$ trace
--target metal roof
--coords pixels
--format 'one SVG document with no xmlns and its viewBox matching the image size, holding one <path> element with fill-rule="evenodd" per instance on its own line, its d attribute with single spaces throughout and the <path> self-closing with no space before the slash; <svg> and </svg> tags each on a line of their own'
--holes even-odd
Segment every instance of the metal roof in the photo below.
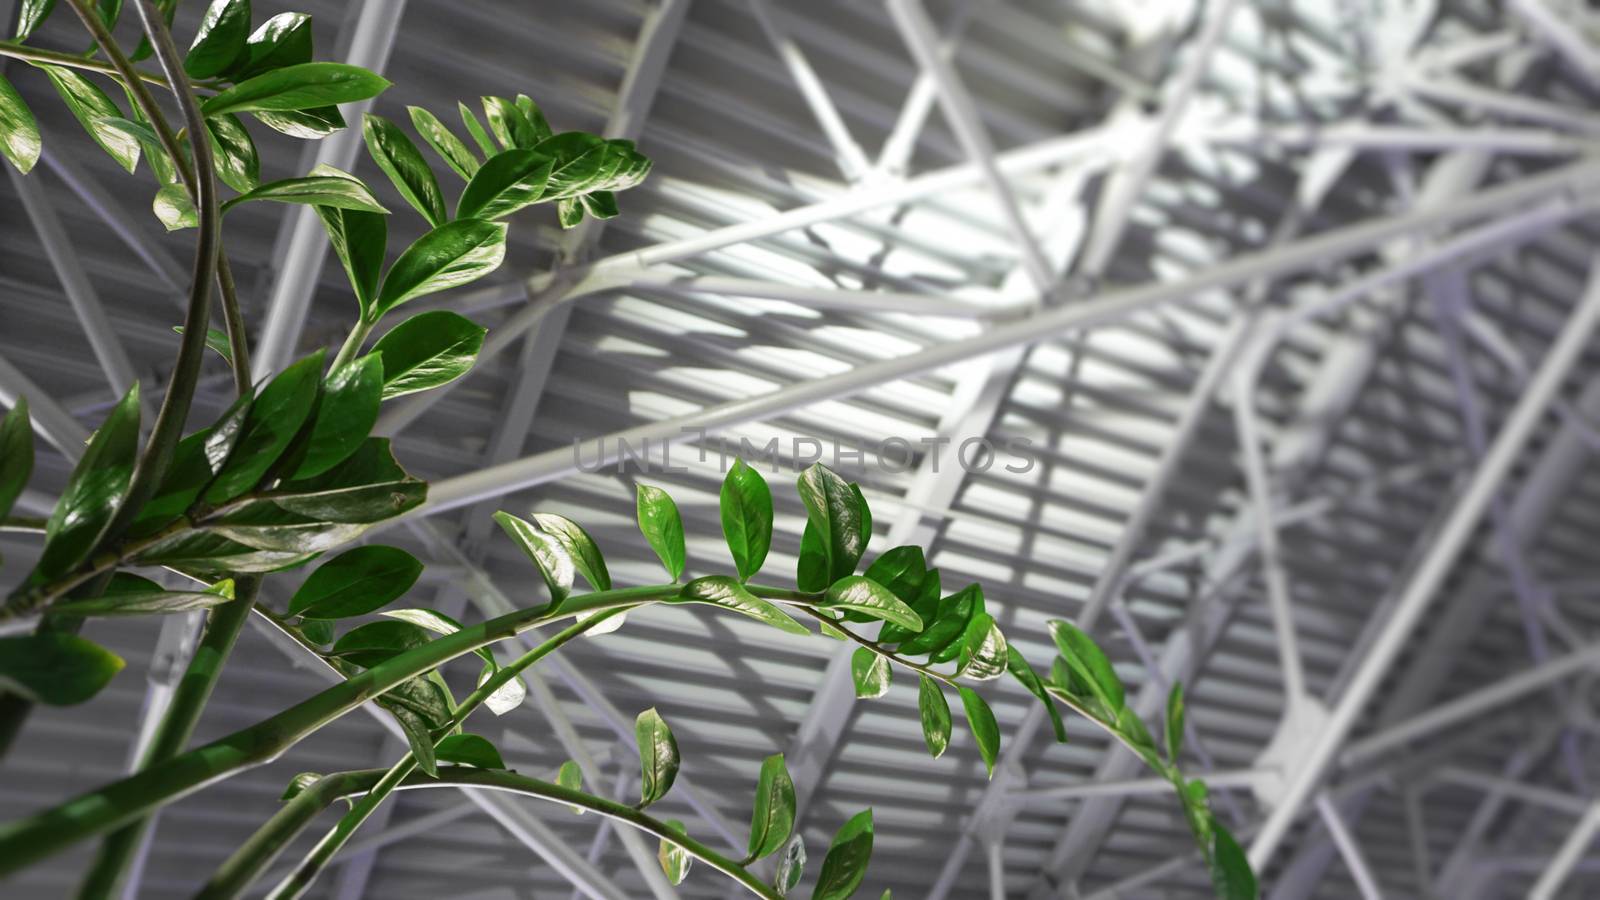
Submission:
<svg viewBox="0 0 1600 900">
<path fill-rule="evenodd" d="M 1587 464 L 1600 420 L 1600 359 L 1585 350 L 1591 321 L 1600 21 L 1566 0 L 1351 3 L 683 0 L 495 3 L 307 0 L 320 48 L 382 69 L 396 85 L 373 108 L 391 118 L 496 92 L 533 95 L 556 126 L 635 135 L 655 170 L 603 228 L 562 233 L 545 212 L 522 214 L 494 282 L 427 302 L 464 310 L 490 329 L 492 352 L 437 401 L 397 403 L 383 420 L 406 467 L 434 483 L 430 508 L 380 537 L 430 561 L 418 600 L 469 617 L 541 596 L 532 568 L 487 522 L 493 508 L 565 512 L 595 534 L 620 585 L 659 577 L 632 521 L 635 479 L 667 487 L 686 515 L 691 575 L 727 569 L 715 508 L 724 447 L 901 440 L 912 447 L 840 462 L 873 503 L 876 549 L 921 540 L 949 586 L 979 580 L 1008 637 L 1037 663 L 1049 658 L 1047 619 L 1087 616 L 1146 714 L 1174 675 L 1189 685 L 1193 770 L 1235 773 L 1277 763 L 1273 805 L 1233 787 L 1217 798 L 1221 817 L 1271 862 L 1260 874 L 1272 897 L 1523 897 L 1556 872 L 1570 897 L 1600 892 L 1579 821 L 1594 831 L 1591 683 L 1582 673 L 1339 768 L 1325 784 L 1296 776 L 1471 693 L 1594 645 L 1591 535 L 1600 520 L 1600 482 Z M 632 715 L 659 706 L 684 750 L 684 782 L 658 807 L 713 843 L 741 845 L 759 760 L 786 751 L 807 804 L 802 824 L 814 861 L 847 815 L 871 805 L 879 826 L 866 888 L 907 897 L 1204 897 L 1209 891 L 1177 804 L 1165 793 L 1071 799 L 1074 786 L 1140 775 L 1086 722 L 1069 720 L 1070 743 L 1051 743 L 1029 696 L 1009 680 L 988 690 L 1005 738 L 1005 765 L 992 783 L 962 729 L 943 759 L 926 758 L 909 680 L 876 702 L 854 702 L 838 646 L 684 608 L 654 608 L 544 666 L 527 708 L 475 723 L 522 772 L 550 772 L 574 753 L 557 723 L 569 722 L 608 790 L 630 791 Z M 189 252 L 144 211 L 147 194 L 86 140 L 43 80 L 16 74 L 46 133 L 45 164 L 30 179 L 44 201 L 25 213 L 17 176 L 0 185 L 0 396 L 54 401 L 86 432 L 115 398 L 57 272 L 79 273 L 138 378 L 164 383 Z M 563 809 L 419 790 L 388 803 L 314 895 L 351 898 L 648 896 L 653 889 L 611 828 Z M 127 658 L 128 670 L 88 706 L 39 712 L 0 769 L 0 815 L 9 818 L 118 777 L 177 626 L 113 619 L 86 632 Z M 389 763 L 404 747 L 374 716 L 344 717 L 280 758 L 164 811 L 138 896 L 184 896 L 271 811 L 292 774 Z M 343 336 L 355 306 L 340 271 L 292 251 L 311 215 L 257 203 L 230 215 L 225 239 L 250 318 L 267 333 L 264 368 Z M 243 637 L 196 737 L 224 735 L 317 690 L 325 677 L 254 630 Z M 672 465 L 575 471 L 573 442 L 636 429 L 675 440 L 699 422 L 712 433 L 674 445 Z M 1306 695 L 1342 725 L 1289 724 L 1303 742 L 1283 759 L 1261 761 L 1288 709 L 1280 600 L 1291 621 Z M 1030 440 L 1037 466 L 968 474 L 922 440 Z M 779 521 L 767 572 L 791 571 L 804 521 L 787 451 L 773 480 Z M 86 859 L 81 851 L 30 869 L 3 886 L 6 897 L 66 897 Z M 296 174 L 339 150 L 260 132 L 266 180 Z M 34 487 L 47 500 L 66 478 L 65 457 L 42 452 Z M 220 412 L 230 385 L 213 359 L 196 416 Z M 732 896 L 721 878 L 698 871 L 677 892 L 686 897 Z M 23 571 L 33 545 L 0 533 L 8 573 Z M 351 143 L 347 163 L 383 193 L 389 185 Z M 58 20 L 46 45 L 82 43 Z M 180 39 L 201 14 L 191 3 L 179 10 Z M 393 217 L 402 239 L 421 233 L 418 221 Z"/>
</svg>

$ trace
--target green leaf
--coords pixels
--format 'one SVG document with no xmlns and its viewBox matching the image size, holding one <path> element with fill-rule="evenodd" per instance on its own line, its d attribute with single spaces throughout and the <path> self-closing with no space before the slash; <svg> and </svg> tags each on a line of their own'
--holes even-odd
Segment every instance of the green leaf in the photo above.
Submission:
<svg viewBox="0 0 1600 900">
<path fill-rule="evenodd" d="M 573 791 L 578 791 L 582 789 L 582 770 L 575 761 L 567 760 L 559 767 L 556 777 L 556 784 Z M 571 809 L 581 816 L 585 811 L 582 807 L 572 806 Z"/>
<path fill-rule="evenodd" d="M 167 591 L 150 580 L 119 571 L 100 597 L 56 603 L 49 608 L 48 614 L 53 617 L 109 617 L 160 614 L 206 609 L 234 600 L 233 581 L 224 579 L 203 592 Z"/>
<path fill-rule="evenodd" d="M 0 75 L 0 152 L 23 174 L 27 174 L 38 161 L 42 148 L 42 139 L 33 113 L 12 83 Z"/>
<path fill-rule="evenodd" d="M 56 0 L 21 0 L 20 9 L 18 15 L 18 28 L 15 40 L 19 42 L 26 40 L 38 26 L 42 24 L 49 16 L 53 10 Z"/>
<path fill-rule="evenodd" d="M 510 101 L 500 97 L 488 96 L 481 98 L 489 128 L 502 148 L 531 149 L 550 135 L 546 124 L 546 134 L 541 134 L 529 118 Z"/>
<path fill-rule="evenodd" d="M 856 698 L 861 699 L 872 699 L 881 697 L 887 694 L 892 681 L 892 672 L 888 659 L 868 648 L 864 647 L 856 649 L 852 656 L 851 664 Z"/>
<path fill-rule="evenodd" d="M 47 523 L 44 547 L 35 571 L 35 578 L 48 582 L 73 569 L 90 556 L 125 498 L 138 449 L 139 435 L 139 389 L 136 383 L 114 408 L 89 441 Z"/>
<path fill-rule="evenodd" d="M 638 484 L 636 494 L 637 519 L 641 531 L 671 577 L 675 582 L 682 577 L 686 563 L 686 554 L 684 532 L 680 514 L 674 501 L 665 491 L 649 485 Z"/>
<path fill-rule="evenodd" d="M 141 551 L 132 561 L 137 564 L 166 566 L 187 574 L 208 579 L 215 575 L 265 573 L 295 567 L 315 557 L 317 553 L 258 549 L 211 532 L 187 532 L 157 542 Z"/>
<path fill-rule="evenodd" d="M 130 528 L 130 535 L 144 537 L 170 522 L 190 507 L 226 463 L 241 432 L 254 396 L 248 393 L 235 401 L 212 426 L 185 437 L 178 444 L 167 472 L 151 500 L 147 501 Z"/>
<path fill-rule="evenodd" d="M 389 439 L 368 437 L 346 460 L 319 476 L 286 483 L 264 496 L 260 503 L 274 506 L 295 514 L 333 523 L 373 523 L 394 517 L 420 504 L 426 495 L 426 484 L 410 476 L 395 462 Z"/>
<path fill-rule="evenodd" d="M 244 193 L 254 190 L 260 184 L 260 161 L 255 144 L 239 119 L 231 114 L 223 114 L 206 119 L 207 127 L 210 133 L 215 157 L 217 176 L 236 191 Z"/>
<path fill-rule="evenodd" d="M 607 219 L 617 217 L 620 212 L 614 193 L 608 190 L 602 190 L 580 195 L 577 199 L 585 212 L 596 219 Z"/>
<path fill-rule="evenodd" d="M 469 148 L 434 115 L 423 107 L 407 106 L 408 112 L 415 129 L 449 167 L 465 180 L 470 180 L 480 167 L 479 161 Z"/>
<path fill-rule="evenodd" d="M 237 441 L 225 466 L 202 495 L 208 503 L 219 505 L 255 487 L 287 448 L 310 414 L 317 397 L 324 352 L 319 351 L 292 364 L 268 383 L 251 406 Z"/>
<path fill-rule="evenodd" d="M 380 315 L 414 298 L 470 283 L 494 271 L 503 261 L 506 248 L 506 224 L 467 218 L 448 223 L 425 234 L 404 251 L 385 276 L 374 311 L 375 315 Z"/>
<path fill-rule="evenodd" d="M 0 423 L 0 517 L 6 516 L 26 486 L 33 470 L 34 454 L 30 418 L 25 397 L 18 397 L 14 406 Z"/>
<path fill-rule="evenodd" d="M 310 619 L 338 619 L 364 615 L 380 609 L 407 592 L 415 583 L 423 571 L 423 564 L 400 548 L 378 545 L 368 545 L 346 551 L 315 570 L 289 600 L 288 613 Z"/>
<path fill-rule="evenodd" d="M 770 549 L 773 524 L 773 509 L 771 492 L 763 475 L 737 458 L 722 482 L 720 494 L 720 512 L 722 529 L 741 581 L 750 579 L 759 571 Z"/>
<path fill-rule="evenodd" d="M 774 889 L 779 896 L 787 896 L 788 892 L 794 888 L 802 878 L 807 860 L 807 855 L 803 837 L 796 833 L 785 847 L 779 858 L 773 885 Z"/>
<path fill-rule="evenodd" d="M 428 643 L 429 638 L 423 629 L 407 621 L 383 620 L 361 625 L 342 636 L 336 641 L 329 655 L 346 660 L 352 664 L 364 668 L 371 668 L 401 653 Z"/>
<path fill-rule="evenodd" d="M 318 166 L 327 174 L 317 174 L 280 180 L 261 185 L 223 203 L 221 209 L 225 212 L 246 202 L 267 201 L 318 206 L 320 213 L 323 208 L 359 211 L 376 214 L 388 214 L 388 210 L 380 204 L 367 186 L 353 176 L 338 171 L 330 166 Z M 329 225 L 330 238 L 336 226 Z M 324 223 L 328 223 L 328 217 L 324 215 Z M 377 281 L 375 272 L 371 281 Z M 376 248 L 381 252 L 381 244 Z"/>
<path fill-rule="evenodd" d="M 201 111 L 208 117 L 227 112 L 305 110 L 368 99 L 382 93 L 392 83 L 367 69 L 342 63 L 312 62 L 287 66 L 252 77 L 204 101 Z"/>
<path fill-rule="evenodd" d="M 688 852 L 677 844 L 665 838 L 661 838 L 658 851 L 658 861 L 669 883 L 676 886 L 683 882 L 691 868 L 692 858 Z M 673 831 L 679 834 L 685 834 L 685 827 L 680 820 L 668 820 L 665 824 Z"/>
<path fill-rule="evenodd" d="M 822 865 L 817 884 L 812 893 L 812 900 L 845 900 L 852 896 L 864 878 L 871 854 L 873 842 L 873 825 L 872 812 L 869 808 L 851 818 L 837 832 Z"/>
<path fill-rule="evenodd" d="M 376 306 L 387 237 L 386 217 L 378 212 L 319 205 L 316 210 L 326 229 L 332 248 L 344 267 L 364 320 L 376 323 L 379 316 Z M 385 362 L 386 374 L 394 370 Z"/>
<path fill-rule="evenodd" d="M 569 596 L 575 580 L 576 566 L 562 542 L 522 519 L 504 511 L 497 511 L 492 517 L 538 568 L 551 595 L 552 608 L 559 604 Z"/>
<path fill-rule="evenodd" d="M 1213 829 L 1215 824 L 1210 806 L 1208 786 L 1201 780 L 1195 779 L 1182 783 L 1179 792 L 1186 818 L 1196 839 L 1203 851 L 1214 847 Z"/>
<path fill-rule="evenodd" d="M 925 572 L 913 598 L 901 597 L 924 622 L 924 628 L 937 619 L 940 607 L 942 588 L 942 580 L 938 569 L 930 569 Z M 881 629 L 877 640 L 881 643 L 892 644 L 907 641 L 920 633 L 894 625 L 886 625 Z"/>
<path fill-rule="evenodd" d="M 470 371 L 484 342 L 486 329 L 458 314 L 447 310 L 431 310 L 411 318 L 393 328 L 376 343 L 371 355 L 382 357 L 384 377 L 381 399 L 385 400 L 449 383 Z"/>
<path fill-rule="evenodd" d="M 249 0 L 213 0 L 204 14 L 199 31 L 184 60 L 184 69 L 191 78 L 200 79 L 211 78 L 229 72 L 237 63 L 248 59 L 246 43 L 250 31 L 251 9 Z M 207 111 L 208 116 L 215 113 Z"/>
<path fill-rule="evenodd" d="M 926 675 L 919 675 L 919 712 L 924 739 L 931 756 L 935 758 L 942 756 L 949 744 L 952 731 L 952 718 L 948 703 L 938 683 Z"/>
<path fill-rule="evenodd" d="M 448 221 L 443 197 L 434 174 L 412 141 L 393 123 L 377 115 L 367 114 L 363 116 L 363 137 L 370 155 L 408 203 L 414 207 L 434 228 Z"/>
<path fill-rule="evenodd" d="M 551 157 L 530 150 L 512 149 L 492 156 L 474 174 L 458 201 L 457 216 L 465 218 L 499 219 L 541 200 L 554 163 Z"/>
<path fill-rule="evenodd" d="M 830 582 L 853 574 L 870 538 L 870 531 L 863 527 L 866 511 L 849 484 L 823 465 L 817 463 L 804 470 L 798 481 L 799 493 L 808 513 L 808 522 L 814 530 L 826 554 Z"/>
<path fill-rule="evenodd" d="M 342 366 L 327 376 L 306 443 L 306 454 L 290 477 L 297 479 L 310 478 L 323 473 L 346 459 L 362 445 L 377 420 L 384 378 L 382 357 L 372 354 Z"/>
<path fill-rule="evenodd" d="M 1008 643 L 991 615 L 982 611 L 972 617 L 964 631 L 959 653 L 958 676 L 976 681 L 982 681 L 997 678 L 1006 671 L 1008 658 Z"/>
<path fill-rule="evenodd" d="M 419 767 L 428 775 L 437 777 L 437 760 L 433 733 L 449 725 L 454 702 L 437 671 L 406 680 L 374 701 L 393 715 L 400 724 Z M 402 623 L 375 623 L 394 625 Z"/>
<path fill-rule="evenodd" d="M 641 785 L 641 800 L 635 807 L 642 810 L 664 797 L 670 789 L 676 777 L 679 766 L 679 751 L 672 733 L 654 707 L 641 712 L 636 721 L 636 735 L 641 763 L 642 778 Z"/>
<path fill-rule="evenodd" d="M 479 735 L 466 733 L 446 736 L 435 746 L 436 758 L 441 762 L 449 762 L 471 766 L 483 769 L 503 770 L 507 767 L 500 753 L 491 741 Z"/>
<path fill-rule="evenodd" d="M 154 5 L 168 28 L 171 28 L 178 0 L 154 0 Z M 142 36 L 130 60 L 137 62 L 147 58 L 154 52 L 147 36 Z M 48 0 L 52 5 L 54 0 Z"/>
<path fill-rule="evenodd" d="M 74 705 L 86 701 L 98 693 L 125 664 L 121 658 L 87 639 L 60 630 L 49 630 L 35 633 L 0 638 L 0 683 L 31 701 L 53 706 Z"/>
<path fill-rule="evenodd" d="M 1007 646 L 1007 671 L 1041 702 L 1050 718 L 1057 743 L 1067 743 L 1068 737 L 1064 724 L 1054 701 L 1047 692 L 1041 679 L 1015 647 Z"/>
<path fill-rule="evenodd" d="M 542 140 L 553 135 L 553 132 L 541 110 L 535 102 L 528 96 L 524 94 L 518 94 L 515 103 L 516 108 L 524 115 L 533 128 L 538 140 Z"/>
<path fill-rule="evenodd" d="M 572 520 L 560 515 L 547 513 L 534 513 L 532 517 L 535 525 L 561 545 L 571 559 L 578 573 L 597 591 L 610 591 L 612 585 L 609 573 L 598 547 L 592 538 L 582 527 Z"/>
<path fill-rule="evenodd" d="M 556 159 L 545 194 L 547 200 L 574 198 L 597 191 L 620 191 L 636 186 L 646 177 L 651 167 L 650 160 L 638 152 L 630 140 L 606 139 L 584 132 L 564 132 L 541 141 L 531 149 Z"/>
<path fill-rule="evenodd" d="M 1219 824 L 1214 824 L 1211 858 L 1211 877 L 1217 896 L 1223 900 L 1254 900 L 1258 895 L 1258 885 L 1246 854 L 1228 830 Z"/>
<path fill-rule="evenodd" d="M 827 552 L 822 539 L 809 520 L 803 529 L 796 571 L 796 584 L 801 591 L 816 592 L 826 590 L 830 582 Z"/>
<path fill-rule="evenodd" d="M 304 772 L 293 777 L 280 797 L 280 802 L 286 802 L 291 800 L 319 781 L 323 776 L 315 772 Z"/>
<path fill-rule="evenodd" d="M 105 117 L 121 117 L 121 110 L 98 86 L 76 71 L 58 66 L 40 65 L 72 114 L 101 148 L 130 173 L 136 169 L 140 153 L 140 142 L 127 132 L 101 121 Z"/>
<path fill-rule="evenodd" d="M 409 622 L 430 631 L 443 635 L 453 634 L 461 630 L 459 622 L 435 610 L 418 608 L 383 610 L 380 615 L 402 621 Z M 473 652 L 493 667 L 498 668 L 498 663 L 488 647 L 479 647 Z"/>
<path fill-rule="evenodd" d="M 1185 710 L 1183 690 L 1181 683 L 1174 682 L 1168 696 L 1165 721 L 1165 745 L 1168 762 L 1176 767 L 1182 749 L 1185 723 Z"/>
<path fill-rule="evenodd" d="M 858 576 L 848 576 L 840 579 L 828 588 L 826 595 L 826 604 L 829 608 L 859 613 L 916 630 L 923 629 L 923 622 L 912 609 L 885 588 L 869 579 Z"/>
<path fill-rule="evenodd" d="M 224 361 L 232 364 L 232 351 L 231 344 L 225 332 L 215 328 L 208 328 L 205 341 L 207 347 L 222 357 Z M 173 332 L 181 336 L 184 332 L 184 326 L 173 326 Z"/>
<path fill-rule="evenodd" d="M 905 603 L 912 604 L 918 599 L 921 586 L 927 572 L 923 550 L 920 546 L 909 545 L 894 548 L 879 555 L 864 573 L 866 577 L 888 589 Z"/>
<path fill-rule="evenodd" d="M 670 602 L 695 602 L 716 605 L 745 615 L 789 633 L 808 636 L 809 631 L 775 604 L 750 592 L 744 585 L 729 576 L 714 575 L 694 579 L 688 583 L 678 597 Z"/>
<path fill-rule="evenodd" d="M 458 103 L 458 110 L 464 125 L 475 142 L 485 157 L 493 157 L 498 151 L 496 147 L 471 109 L 463 103 Z"/>
<path fill-rule="evenodd" d="M 960 638 L 964 635 L 968 623 L 974 615 L 982 610 L 984 600 L 979 585 L 969 585 L 956 593 L 940 600 L 934 620 L 901 645 L 898 652 L 903 655 L 912 656 L 926 653 L 936 657 L 960 646 Z"/>
<path fill-rule="evenodd" d="M 763 761 L 759 774 L 746 862 L 766 857 L 782 848 L 792 832 L 797 808 L 796 792 L 782 754 L 774 754 Z"/>
<path fill-rule="evenodd" d="M 345 128 L 346 124 L 337 106 L 330 105 L 297 110 L 256 110 L 251 113 L 258 121 L 288 136 L 308 140 L 320 139 Z"/>
<path fill-rule="evenodd" d="M 1068 621 L 1052 620 L 1048 624 L 1052 637 L 1069 668 L 1089 687 L 1093 694 L 1107 709 L 1114 718 L 1125 705 L 1125 689 L 1109 660 L 1089 636 Z"/>
<path fill-rule="evenodd" d="M 237 77 L 245 78 L 287 66 L 312 62 L 313 53 L 313 38 L 311 17 L 303 13 L 288 12 L 272 16 L 254 31 L 246 41 L 248 60 L 241 68 Z"/>
<path fill-rule="evenodd" d="M 580 224 L 584 215 L 584 207 L 574 198 L 567 197 L 557 199 L 558 221 L 562 229 L 571 229 Z"/>
<path fill-rule="evenodd" d="M 972 731 L 989 776 L 992 777 L 994 766 L 999 754 L 1001 738 L 997 722 L 991 709 L 981 696 L 969 688 L 957 687 L 966 714 L 969 727 Z"/>
<path fill-rule="evenodd" d="M 497 716 L 504 715 L 521 706 L 526 697 L 526 687 L 520 675 L 516 674 L 504 682 L 484 699 L 484 704 Z M 490 662 L 481 671 L 477 686 L 481 686 L 499 670 L 498 663 Z M 404 611 L 391 611 L 383 614 L 392 616 Z M 479 648 L 487 652 L 488 648 Z"/>
<path fill-rule="evenodd" d="M 198 223 L 198 216 L 186 188 L 180 184 L 167 184 L 158 190 L 152 202 L 152 211 L 168 232 L 197 227 Z"/>
</svg>

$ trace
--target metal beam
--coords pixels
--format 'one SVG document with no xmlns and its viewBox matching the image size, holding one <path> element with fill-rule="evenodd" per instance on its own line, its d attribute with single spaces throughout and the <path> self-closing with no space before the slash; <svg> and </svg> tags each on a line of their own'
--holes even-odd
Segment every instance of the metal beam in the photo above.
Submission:
<svg viewBox="0 0 1600 900">
<path fill-rule="evenodd" d="M 257 381 L 284 368 L 294 357 L 329 249 L 319 217 L 311 206 L 293 205 L 286 212 L 279 246 L 283 248 L 270 294 L 263 329 L 255 351 L 254 376 Z M 398 35 L 398 27 L 406 7 L 406 0 L 363 0 L 349 8 L 341 33 L 344 61 L 382 74 Z M 325 164 L 350 171 L 362 144 L 361 117 L 374 101 L 368 100 L 340 107 L 350 126 L 317 142 L 312 164 Z"/>
<path fill-rule="evenodd" d="M 1528 895 L 1529 900 L 1555 900 L 1560 889 L 1600 833 L 1600 802 L 1594 802 L 1563 843 Z"/>
<path fill-rule="evenodd" d="M 0 404 L 10 408 L 15 406 L 20 398 L 27 401 L 33 431 L 52 445 L 70 462 L 75 463 L 81 456 L 90 434 L 48 394 L 0 354 Z"/>
<path fill-rule="evenodd" d="M 847 181 L 855 181 L 870 171 L 871 165 L 861 147 L 854 139 L 811 64 L 798 45 L 782 26 L 765 0 L 749 0 L 749 9 L 797 86 L 834 153 L 836 162 Z"/>
<path fill-rule="evenodd" d="M 1382 894 L 1355 837 L 1346 826 L 1337 808 L 1327 792 L 1323 791 L 1318 794 L 1315 801 L 1316 807 L 1342 856 L 1364 900 L 1382 900 Z"/>
</svg>

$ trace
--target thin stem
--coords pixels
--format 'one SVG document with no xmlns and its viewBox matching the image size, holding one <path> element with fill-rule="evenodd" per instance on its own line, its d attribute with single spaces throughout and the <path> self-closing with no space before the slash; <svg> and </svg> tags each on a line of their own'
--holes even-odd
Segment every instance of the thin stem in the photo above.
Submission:
<svg viewBox="0 0 1600 900">
<path fill-rule="evenodd" d="M 44 533 L 46 529 L 46 519 L 41 517 L 10 516 L 0 520 L 0 532 L 37 533 Z"/>
<path fill-rule="evenodd" d="M 569 599 L 553 612 L 544 607 L 516 611 L 439 638 L 395 656 L 265 720 L 64 803 L 0 827 L 0 876 L 20 869 L 75 842 L 107 832 L 215 782 L 271 760 L 323 726 L 413 677 L 480 648 L 538 626 L 589 612 L 629 608 L 677 596 L 683 586 L 670 584 L 597 592 Z"/>
<path fill-rule="evenodd" d="M 251 389 L 250 353 L 247 327 L 240 309 L 236 287 L 226 254 L 219 245 L 217 272 L 218 287 L 221 299 L 224 324 L 230 346 L 231 368 L 237 392 L 242 396 Z"/>
<path fill-rule="evenodd" d="M 376 321 L 368 323 L 363 315 L 357 322 L 338 352 L 329 370 L 336 371 L 344 365 L 350 362 L 360 350 L 367 337 L 376 325 Z"/>
<path fill-rule="evenodd" d="M 0 57 L 9 57 L 29 62 L 60 66 L 110 75 L 126 82 L 127 76 L 116 65 L 68 53 L 34 47 L 7 40 L 0 42 Z M 134 81 L 167 86 L 167 81 L 162 75 L 133 69 Z"/>
<path fill-rule="evenodd" d="M 730 876 L 755 895 L 770 900 L 781 900 L 782 896 L 739 863 L 653 817 L 616 801 L 507 771 L 480 769 L 462 766 L 441 767 L 437 777 L 413 774 L 399 783 L 396 790 L 439 788 L 474 788 L 503 791 L 591 811 L 674 844 L 709 866 Z M 265 851 L 274 855 L 314 818 L 325 807 L 340 798 L 353 797 L 371 789 L 386 775 L 385 769 L 329 774 L 299 793 L 227 863 L 199 897 L 209 900 L 233 895 L 229 893 L 210 893 L 214 884 L 232 886 L 233 865 L 248 849 L 253 856 Z"/>
<path fill-rule="evenodd" d="M 337 853 L 386 798 L 418 766 L 414 753 L 408 751 L 384 776 L 322 839 L 302 861 L 269 895 L 268 900 L 294 900 L 304 894 Z M 497 672 L 458 704 L 447 726 L 441 730 L 436 742 L 449 734 L 500 687 L 542 658 L 621 611 L 608 611 L 591 616 L 568 627 L 540 644 Z"/>
<path fill-rule="evenodd" d="M 927 666 L 913 662 L 885 648 L 876 642 L 863 637 L 844 627 L 838 622 L 820 614 L 809 604 L 796 603 L 795 605 L 807 614 L 842 634 L 849 639 L 891 662 L 919 673 L 953 688 L 960 688 L 954 679 Z"/>
</svg>

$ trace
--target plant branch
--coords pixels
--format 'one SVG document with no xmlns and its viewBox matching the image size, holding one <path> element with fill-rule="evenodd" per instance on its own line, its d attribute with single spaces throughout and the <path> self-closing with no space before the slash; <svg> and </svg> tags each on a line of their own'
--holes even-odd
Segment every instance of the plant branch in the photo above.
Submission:
<svg viewBox="0 0 1600 900">
<path fill-rule="evenodd" d="M 960 688 L 954 679 L 927 666 L 913 662 L 885 648 L 876 642 L 863 637 L 844 627 L 838 622 L 818 613 L 814 607 L 807 603 L 794 604 L 812 617 L 844 635 L 849 639 L 891 662 L 919 673 L 953 688 Z"/>
<path fill-rule="evenodd" d="M 121 81 L 127 82 L 129 76 L 113 64 L 69 53 L 28 46 L 14 41 L 0 41 L 0 57 L 9 57 L 37 64 L 53 65 L 100 73 L 116 77 Z M 129 68 L 135 82 L 167 86 L 167 81 L 162 75 Z"/>
<path fill-rule="evenodd" d="M 733 878 L 753 894 L 768 900 L 781 900 L 782 895 L 762 881 L 741 864 L 674 829 L 662 821 L 619 802 L 511 772 L 458 766 L 441 767 L 437 778 L 414 774 L 401 781 L 395 789 L 474 788 L 503 791 L 588 810 L 679 846 L 695 858 Z M 234 896 L 230 893 L 211 893 L 212 885 L 227 884 L 223 877 L 231 874 L 231 866 L 241 855 L 274 854 L 312 821 L 316 814 L 338 799 L 357 796 L 371 789 L 385 776 L 385 770 L 367 770 L 326 775 L 300 792 L 235 854 L 199 896 L 208 900 Z"/>
<path fill-rule="evenodd" d="M 37 533 L 44 533 L 46 529 L 46 519 L 39 517 L 9 516 L 0 520 L 0 532 Z"/>
</svg>

